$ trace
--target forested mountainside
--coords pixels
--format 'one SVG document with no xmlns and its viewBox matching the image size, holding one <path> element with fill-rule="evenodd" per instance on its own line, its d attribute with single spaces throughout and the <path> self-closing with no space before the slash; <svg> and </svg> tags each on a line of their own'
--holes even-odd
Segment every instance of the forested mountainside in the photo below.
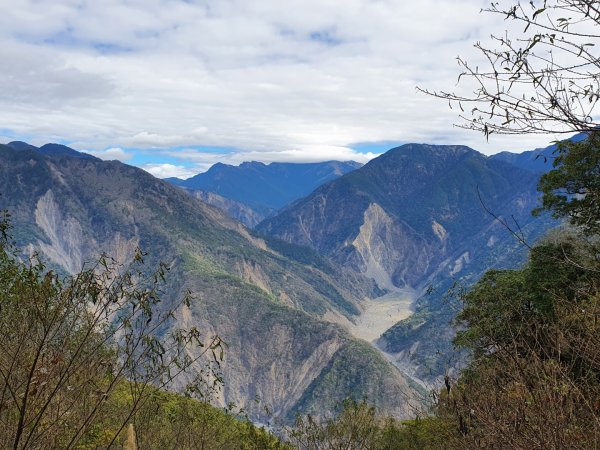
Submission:
<svg viewBox="0 0 600 450">
<path fill-rule="evenodd" d="M 486 209 L 507 220 L 515 219 L 522 227 L 533 220 L 530 213 L 537 200 L 537 175 L 501 161 L 487 157 L 467 147 L 455 146 L 435 146 L 410 144 L 391 150 L 357 170 L 318 189 L 309 196 L 259 225 L 258 231 L 293 243 L 310 246 L 343 264 L 375 278 L 382 287 L 422 286 L 432 275 L 442 272 L 459 276 L 481 252 L 489 252 L 507 232 Z"/>
<path fill-rule="evenodd" d="M 361 164 L 351 161 L 329 161 L 314 163 L 277 163 L 245 162 L 238 166 L 219 163 L 212 166 L 208 171 L 185 180 L 174 178 L 166 179 L 172 183 L 185 188 L 191 192 L 198 191 L 205 201 L 224 210 L 231 216 L 239 220 L 247 226 L 252 227 L 281 208 L 309 194 L 317 187 L 361 167 Z M 225 201 L 208 193 L 216 194 L 230 202 Z M 239 205 L 240 204 L 251 210 L 252 214 Z"/>
<path fill-rule="evenodd" d="M 447 367 L 453 333 L 450 322 L 455 313 L 444 299 L 446 291 L 455 283 L 472 283 L 488 268 L 516 267 L 525 260 L 527 250 L 509 230 L 528 241 L 534 241 L 556 223 L 546 217 L 532 217 L 531 211 L 537 204 L 538 194 L 536 188 L 539 174 L 503 161 L 501 157 L 487 157 L 467 147 L 408 144 L 391 150 L 357 170 L 319 188 L 310 195 L 263 222 L 256 228 L 259 232 L 297 244 L 310 246 L 341 264 L 375 279 L 379 286 L 390 289 L 409 288 L 428 293 L 416 302 L 414 315 L 390 329 L 378 342 L 379 346 L 392 355 L 396 362 L 420 378 L 439 377 Z"/>
<path fill-rule="evenodd" d="M 565 448 L 586 450 L 598 448 L 599 343 L 600 269 L 599 250 L 600 217 L 597 200 L 600 193 L 598 173 L 600 166 L 600 136 L 596 130 L 588 133 L 588 139 L 561 143 L 555 156 L 553 169 L 541 176 L 539 186 L 542 198 L 536 214 L 542 211 L 551 212 L 553 217 L 565 220 L 562 228 L 554 230 L 530 249 L 527 261 L 518 269 L 487 271 L 476 284 L 460 294 L 461 307 L 456 317 L 457 333 L 454 343 L 472 356 L 460 373 L 445 376 L 434 416 L 424 422 L 415 421 L 415 436 L 419 437 L 417 448 L 479 449 Z"/>
<path fill-rule="evenodd" d="M 292 419 L 296 412 L 325 412 L 347 396 L 367 397 L 387 413 L 398 416 L 409 415 L 413 403 L 420 403 L 420 392 L 406 377 L 367 343 L 355 339 L 338 326 L 320 319 L 329 313 L 351 318 L 357 314 L 364 299 L 381 295 L 381 291 L 371 280 L 319 257 L 279 242 L 277 252 L 266 241 L 251 234 L 240 224 L 181 190 L 138 169 L 115 161 L 107 162 L 75 155 L 48 155 L 31 148 L 17 149 L 0 145 L 0 187 L 2 207 L 11 212 L 17 246 L 30 254 L 36 251 L 65 273 L 76 273 L 103 252 L 122 262 L 130 260 L 137 246 L 148 252 L 146 263 L 150 267 L 163 260 L 170 268 L 165 295 L 167 299 L 181 298 L 189 290 L 194 298 L 190 306 L 176 311 L 177 324 L 197 326 L 204 339 L 217 333 L 228 344 L 223 367 L 224 386 L 217 401 L 221 403 L 234 402 L 254 419 Z"/>
</svg>

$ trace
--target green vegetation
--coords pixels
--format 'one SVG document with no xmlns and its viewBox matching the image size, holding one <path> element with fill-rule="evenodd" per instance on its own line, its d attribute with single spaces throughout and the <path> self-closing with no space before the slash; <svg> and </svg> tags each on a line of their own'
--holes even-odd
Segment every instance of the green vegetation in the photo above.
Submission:
<svg viewBox="0 0 600 450">
<path fill-rule="evenodd" d="M 453 386 L 447 378 L 446 388 L 442 393 L 437 420 L 453 424 L 457 434 L 448 444 L 450 448 L 567 448 L 588 449 L 600 447 L 600 367 L 597 363 L 600 359 L 600 250 L 598 243 L 597 175 L 600 168 L 599 137 L 595 132 L 584 141 L 559 147 L 554 169 L 540 180 L 540 189 L 543 194 L 543 209 L 551 209 L 557 217 L 568 217 L 574 230 L 554 233 L 531 250 L 528 263 L 520 270 L 489 271 L 463 298 L 464 308 L 456 319 L 462 328 L 454 342 L 472 353 L 474 359 Z"/>
<path fill-rule="evenodd" d="M 371 405 L 378 408 L 389 403 L 396 405 L 395 415 L 411 416 L 421 411 L 427 398 L 427 393 L 420 387 L 407 379 L 407 388 L 403 392 L 388 386 L 378 386 L 368 382 L 373 379 L 388 379 L 397 369 L 387 363 L 373 347 L 362 341 L 353 341 L 338 350 L 327 365 L 308 387 L 292 412 L 306 412 L 316 415 L 325 416 L 329 413 L 336 412 L 339 406 L 339 398 L 345 394 L 352 393 L 350 399 L 356 401 L 360 400 L 361 396 L 367 396 Z M 366 392 L 357 388 L 366 384 L 371 388 Z M 416 392 L 417 396 L 407 396 L 406 392 Z M 371 361 L 370 365 L 366 365 L 365 361 Z"/>
<path fill-rule="evenodd" d="M 554 169 L 541 177 L 539 188 L 543 195 L 543 209 L 553 210 L 555 217 L 568 217 L 572 224 L 581 227 L 588 233 L 598 234 L 600 230 L 600 153 L 598 149 L 600 145 L 600 136 L 596 131 L 588 135 L 587 140 L 577 142 L 567 141 L 560 144 L 557 150 L 558 155 L 553 162 Z"/>
<path fill-rule="evenodd" d="M 439 420 L 428 418 L 420 418 L 409 421 L 399 421 L 379 417 L 376 413 L 376 409 L 365 401 L 347 400 L 342 404 L 341 412 L 333 419 L 322 421 L 316 421 L 312 416 L 298 417 L 296 424 L 289 434 L 291 442 L 300 450 L 348 450 L 438 450 L 446 448 L 446 442 L 456 434 L 449 424 Z"/>
<path fill-rule="evenodd" d="M 262 428 L 255 426 L 246 418 L 236 416 L 197 400 L 161 390 L 153 389 L 147 395 L 144 402 L 138 409 L 130 422 L 134 427 L 137 447 L 141 449 L 154 449 L 158 450 L 167 448 L 216 450 L 221 449 L 260 450 L 281 450 L 291 448 L 279 439 Z M 106 448 L 108 439 L 117 427 L 114 413 L 126 408 L 133 400 L 130 389 L 124 385 L 108 401 L 107 409 L 108 413 L 97 421 L 84 440 L 77 448 L 86 449 Z"/>
<path fill-rule="evenodd" d="M 193 366 L 196 374 L 186 386 L 186 392 L 198 396 L 209 395 L 220 383 L 219 365 L 224 356 L 219 338 L 201 343 L 198 329 L 172 329 L 165 334 L 165 327 L 172 318 L 173 308 L 189 304 L 188 297 L 167 307 L 160 300 L 167 268 L 161 265 L 154 273 L 148 273 L 143 262 L 145 255 L 139 250 L 130 267 L 123 267 L 103 256 L 96 265 L 73 276 L 61 277 L 46 267 L 35 255 L 27 261 L 22 261 L 10 240 L 11 232 L 8 214 L 4 213 L 0 225 L 0 373 L 0 441 L 7 447 L 15 449 L 84 449 L 121 448 L 129 424 L 134 424 L 137 448 L 152 449 L 177 448 L 206 448 L 273 449 L 284 448 L 277 438 L 244 420 L 239 420 L 198 400 L 162 391 L 171 386 Z"/>
<path fill-rule="evenodd" d="M 550 209 L 557 217 L 568 217 L 573 228 L 568 230 L 556 230 L 530 251 L 528 262 L 520 270 L 490 270 L 471 288 L 458 293 L 464 305 L 456 320 L 459 330 L 454 343 L 471 354 L 472 360 L 455 381 L 447 375 L 431 417 L 407 422 L 382 421 L 376 417 L 375 408 L 349 399 L 336 419 L 317 421 L 311 417 L 299 418 L 291 436 L 301 449 L 453 449 L 594 449 L 600 447 L 600 282 L 599 211 L 597 207 L 597 174 L 600 169 L 600 136 L 592 135 L 587 141 L 560 147 L 555 169 L 541 179 L 540 188 L 543 194 L 543 209 Z"/>
</svg>

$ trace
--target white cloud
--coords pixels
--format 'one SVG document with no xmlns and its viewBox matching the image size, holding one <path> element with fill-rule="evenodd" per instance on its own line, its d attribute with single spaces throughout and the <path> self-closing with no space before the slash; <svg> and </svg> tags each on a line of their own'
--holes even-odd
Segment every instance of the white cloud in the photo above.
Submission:
<svg viewBox="0 0 600 450">
<path fill-rule="evenodd" d="M 88 153 L 101 159 L 106 160 L 117 160 L 125 162 L 130 160 L 134 157 L 132 154 L 127 152 L 120 148 L 110 148 L 105 150 L 97 150 L 85 151 Z"/>
<path fill-rule="evenodd" d="M 161 164 L 145 164 L 140 167 L 145 170 L 154 176 L 158 178 L 165 178 L 174 177 L 186 179 L 198 173 L 198 170 L 166 163 Z"/>
<path fill-rule="evenodd" d="M 457 115 L 445 103 L 416 92 L 415 85 L 451 89 L 459 72 L 454 60 L 458 54 L 478 60 L 470 44 L 505 26 L 501 18 L 478 13 L 488 0 L 421 0 L 416 3 L 403 0 L 214 0 L 192 1 L 166 0 L 56 0 L 48 3 L 29 0 L 0 0 L 5 3 L 0 20 L 0 58 L 4 62 L 0 80 L 0 128 L 17 135 L 32 136 L 35 143 L 68 140 L 77 148 L 101 150 L 113 146 L 153 149 L 157 152 L 172 147 L 213 146 L 240 148 L 240 153 L 219 155 L 234 163 L 242 159 L 308 161 L 323 159 L 368 159 L 348 149 L 352 143 L 386 141 L 467 144 L 486 153 L 507 149 L 525 149 L 540 146 L 552 139 L 537 136 L 492 138 L 488 144 L 482 136 L 453 127 Z M 215 152 L 203 158 L 188 155 L 200 169 L 216 159 Z M 188 170 L 182 166 L 167 165 L 147 169 L 158 171 Z"/>
</svg>

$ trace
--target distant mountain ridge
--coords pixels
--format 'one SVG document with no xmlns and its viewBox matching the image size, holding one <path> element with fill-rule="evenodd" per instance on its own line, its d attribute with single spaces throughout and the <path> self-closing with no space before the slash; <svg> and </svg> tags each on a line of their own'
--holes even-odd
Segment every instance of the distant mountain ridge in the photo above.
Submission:
<svg viewBox="0 0 600 450">
<path fill-rule="evenodd" d="M 371 161 L 361 168 L 319 188 L 310 195 L 258 225 L 258 231 L 296 244 L 309 246 L 362 273 L 375 275 L 385 285 L 417 287 L 442 268 L 452 266 L 448 260 L 460 258 L 476 235 L 486 232 L 484 244 L 490 239 L 494 240 L 495 220 L 484 208 L 481 203 L 498 215 L 516 215 L 524 221 L 531 221 L 529 213 L 536 201 L 537 175 L 500 160 L 487 157 L 465 146 L 434 146 L 422 144 L 408 144 L 394 149 Z"/>
<path fill-rule="evenodd" d="M 288 204 L 309 194 L 319 186 L 359 168 L 361 164 L 351 161 L 342 162 L 336 161 L 327 161 L 316 163 L 275 163 L 266 164 L 259 162 L 245 162 L 238 166 L 216 163 L 208 171 L 185 180 L 174 178 L 169 178 L 165 180 L 191 191 L 200 191 L 214 193 L 225 199 L 231 200 L 252 209 L 257 219 L 249 222 L 245 221 L 245 216 L 237 214 L 239 207 L 232 209 L 227 209 L 221 199 L 211 204 L 222 208 L 232 216 L 249 226 L 253 226 L 259 221 L 267 217 Z"/>
<path fill-rule="evenodd" d="M 519 153 L 507 152 L 507 151 L 498 153 L 489 157 L 492 159 L 501 160 L 514 165 L 520 168 L 540 174 L 551 170 L 554 159 L 556 156 L 554 153 L 558 146 L 554 144 L 549 146 Z M 579 133 L 568 139 L 575 142 L 583 140 L 587 137 L 585 133 Z"/>
<path fill-rule="evenodd" d="M 17 151 L 32 150 L 44 155 L 63 156 L 68 156 L 98 160 L 100 159 L 92 155 L 82 152 L 77 151 L 71 148 L 61 144 L 50 143 L 46 144 L 41 147 L 36 147 L 23 141 L 12 141 L 5 145 Z"/>
</svg>

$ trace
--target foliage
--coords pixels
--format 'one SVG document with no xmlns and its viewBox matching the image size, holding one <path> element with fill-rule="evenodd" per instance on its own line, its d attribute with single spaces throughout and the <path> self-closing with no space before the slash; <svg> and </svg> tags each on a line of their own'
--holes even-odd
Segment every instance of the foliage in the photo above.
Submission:
<svg viewBox="0 0 600 450">
<path fill-rule="evenodd" d="M 556 157 L 553 163 L 554 169 L 542 176 L 539 185 L 539 190 L 543 193 L 542 202 L 542 209 L 553 210 L 555 217 L 567 217 L 573 225 L 580 226 L 586 232 L 590 234 L 598 234 L 600 230 L 600 134 L 597 130 L 588 134 L 587 140 L 576 142 L 566 141 L 559 146 Z"/>
<path fill-rule="evenodd" d="M 448 448 L 495 448 L 510 449 L 533 448 L 564 448 L 587 449 L 600 447 L 600 331 L 600 250 L 598 246 L 599 220 L 598 194 L 600 190 L 599 132 L 590 130 L 585 141 L 559 143 L 554 162 L 554 169 L 541 177 L 539 188 L 543 195 L 542 204 L 534 213 L 550 210 L 556 218 L 568 217 L 582 234 L 572 231 L 556 232 L 530 251 L 528 263 L 520 270 L 490 270 L 463 296 L 464 308 L 456 317 L 460 328 L 454 343 L 472 352 L 473 360 L 454 385 L 448 377 L 441 397 L 437 418 L 447 423 L 452 422 L 457 433 L 447 441 Z"/>
<path fill-rule="evenodd" d="M 457 318 L 464 328 L 457 336 L 456 343 L 471 350 L 475 358 L 454 387 L 449 384 L 443 393 L 440 417 L 454 422 L 461 435 L 453 444 L 452 448 L 597 448 L 600 444 L 600 365 L 600 325 L 597 319 L 600 312 L 600 272 L 599 250 L 594 243 L 577 236 L 567 235 L 548 240 L 532 250 L 528 264 L 521 270 L 488 272 L 464 298 L 465 306 Z"/>
<path fill-rule="evenodd" d="M 509 29 L 503 33 L 492 36 L 490 45 L 479 42 L 474 45 L 483 58 L 485 64 L 473 63 L 459 57 L 458 63 L 462 71 L 459 77 L 459 85 L 465 89 L 457 92 L 422 90 L 427 93 L 448 100 L 450 105 L 460 108 L 462 122 L 458 126 L 483 132 L 488 136 L 493 133 L 513 134 L 555 132 L 592 131 L 600 124 L 596 121 L 600 87 L 597 41 L 600 36 L 600 8 L 598 2 L 590 0 L 534 0 L 527 2 L 505 0 L 492 3 L 483 11 L 502 16 L 507 20 Z"/>
<path fill-rule="evenodd" d="M 290 448 L 267 431 L 254 425 L 246 419 L 236 417 L 225 411 L 215 408 L 204 402 L 191 398 L 157 389 L 151 389 L 144 402 L 130 422 L 135 430 L 137 447 L 141 449 L 154 449 L 159 450 L 167 448 L 216 450 L 221 449 L 260 450 L 282 450 Z M 101 439 L 117 426 L 113 414 L 132 401 L 128 386 L 124 385 L 116 391 L 108 403 L 108 414 L 98 421 L 94 438 L 89 440 L 84 448 L 96 448 L 101 445 Z"/>
<path fill-rule="evenodd" d="M 449 423 L 437 418 L 419 418 L 409 421 L 400 422 L 390 418 L 386 419 L 378 417 L 376 409 L 365 401 L 359 401 L 348 399 L 343 402 L 341 411 L 337 417 L 323 421 L 319 421 L 310 416 L 298 417 L 295 426 L 290 433 L 291 440 L 299 450 L 394 450 L 438 450 L 446 448 L 445 443 L 450 435 L 455 434 Z"/>
<path fill-rule="evenodd" d="M 364 402 L 358 402 L 354 400 L 346 400 L 343 405 L 343 409 L 337 418 L 322 423 L 318 422 L 310 415 L 305 418 L 298 417 L 295 428 L 291 433 L 293 442 L 302 450 L 337 449 L 372 449 L 379 429 L 375 416 L 375 409 Z"/>
<path fill-rule="evenodd" d="M 0 441 L 15 449 L 78 448 L 87 440 L 100 419 L 106 415 L 115 390 L 127 385 L 130 401 L 110 413 L 113 422 L 109 433 L 104 434 L 103 447 L 115 446 L 124 429 L 147 399 L 148 392 L 157 387 L 169 386 L 192 365 L 201 363 L 205 355 L 213 356 L 213 362 L 218 365 L 221 344 L 218 338 L 207 344 L 200 342 L 198 329 L 176 330 L 168 335 L 163 331 L 174 310 L 190 299 L 168 306 L 160 304 L 161 288 L 167 269 L 163 264 L 153 273 L 148 274 L 144 267 L 144 254 L 138 251 L 129 267 L 123 267 L 105 256 L 94 265 L 71 277 L 62 278 L 49 269 L 34 255 L 27 261 L 22 261 L 10 241 L 11 230 L 8 214 L 4 213 L 0 230 Z M 214 365 L 208 364 L 205 378 L 193 378 L 189 386 L 195 393 L 208 393 L 206 382 L 218 384 L 219 376 Z"/>
<path fill-rule="evenodd" d="M 389 379 L 394 375 L 395 368 L 389 366 L 383 358 L 379 357 L 379 352 L 370 345 L 359 340 L 350 342 L 338 350 L 304 392 L 293 408 L 295 412 L 309 413 L 319 418 L 326 417 L 330 413 L 340 409 L 339 397 L 347 396 L 347 402 L 356 402 L 360 400 L 361 396 L 360 386 L 368 385 L 370 380 Z M 402 379 L 402 384 L 389 383 L 371 384 L 367 393 L 369 400 L 374 407 L 390 409 L 390 404 L 394 406 L 395 415 L 413 415 L 422 413 L 430 399 L 427 392 L 407 377 Z M 365 361 L 371 362 L 368 366 Z"/>
</svg>

